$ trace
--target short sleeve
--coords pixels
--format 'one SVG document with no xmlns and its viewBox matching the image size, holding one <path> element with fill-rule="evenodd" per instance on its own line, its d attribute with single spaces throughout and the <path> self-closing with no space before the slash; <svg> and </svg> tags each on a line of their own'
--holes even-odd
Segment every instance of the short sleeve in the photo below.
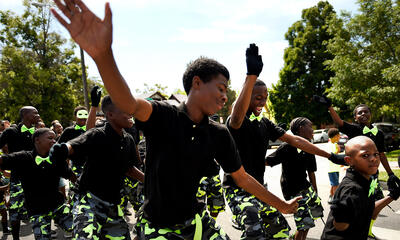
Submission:
<svg viewBox="0 0 400 240">
<path fill-rule="evenodd" d="M 288 146 L 290 145 L 283 143 L 285 144 L 281 144 L 276 151 L 266 157 L 266 161 L 267 165 L 272 167 L 277 165 L 283 162 L 284 159 L 287 158 L 289 148 L 288 150 Z"/>
<path fill-rule="evenodd" d="M 266 124 L 269 135 L 271 141 L 275 141 L 279 138 L 283 136 L 285 134 L 285 130 L 276 125 L 268 119 L 267 118 L 263 118 L 262 121 Z"/>
<path fill-rule="evenodd" d="M 27 154 L 26 152 L 22 151 L 21 152 L 17 152 L 9 154 L 3 155 L 1 156 L 2 160 L 2 164 L 1 164 L 0 168 L 4 170 L 17 170 L 15 169 L 19 166 L 24 166 L 24 164 L 22 162 L 25 158 Z"/>
<path fill-rule="evenodd" d="M 73 155 L 70 157 L 75 158 L 82 158 L 87 155 L 91 148 L 90 147 L 93 143 L 95 136 L 99 131 L 97 128 L 92 128 L 83 134 L 67 142 L 71 145 L 71 146 L 73 150 Z"/>
<path fill-rule="evenodd" d="M 331 207 L 332 215 L 334 218 L 336 222 L 347 223 L 349 223 L 355 220 L 355 216 L 357 216 L 360 210 L 357 204 L 355 204 L 357 199 L 359 198 L 360 193 L 353 188 L 346 188 L 348 189 L 343 189 L 343 191 L 341 191 L 339 196 L 336 196 L 339 198 L 334 198 Z"/>
<path fill-rule="evenodd" d="M 218 141 L 215 141 L 218 143 L 216 154 L 216 160 L 221 166 L 223 170 L 227 173 L 231 173 L 239 170 L 242 165 L 239 154 L 232 136 L 231 135 L 226 127 L 220 124 L 217 131 Z"/>
<path fill-rule="evenodd" d="M 152 112 L 149 118 L 146 122 L 138 121 L 140 120 L 135 120 L 138 129 L 142 130 L 145 134 L 146 135 L 153 135 L 153 133 L 157 133 L 161 126 L 167 123 L 171 119 L 169 114 L 173 114 L 171 110 L 172 110 L 173 107 L 167 103 L 159 101 L 151 101 L 152 107 Z"/>
<path fill-rule="evenodd" d="M 353 137 L 358 135 L 358 127 L 353 124 L 349 123 L 345 121 L 343 121 L 343 126 L 339 127 L 339 131 L 347 135 L 348 135 L 349 139 L 353 138 Z"/>
</svg>

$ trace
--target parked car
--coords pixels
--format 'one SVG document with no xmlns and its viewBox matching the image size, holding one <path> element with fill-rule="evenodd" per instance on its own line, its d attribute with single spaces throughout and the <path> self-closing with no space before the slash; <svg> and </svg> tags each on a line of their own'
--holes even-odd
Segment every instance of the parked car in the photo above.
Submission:
<svg viewBox="0 0 400 240">
<path fill-rule="evenodd" d="M 348 140 L 348 136 L 346 134 L 342 133 L 340 133 L 340 138 L 338 142 L 338 144 L 340 148 L 340 152 L 343 152 L 345 149 L 345 144 L 346 144 Z"/>
<path fill-rule="evenodd" d="M 313 143 L 321 143 L 328 142 L 329 138 L 328 133 L 327 135 L 328 129 L 317 129 L 319 130 L 314 130 L 313 141 Z"/>
<path fill-rule="evenodd" d="M 379 129 L 384 133 L 384 137 L 385 147 L 387 151 L 391 151 L 399 148 L 400 142 L 400 135 L 399 126 L 398 124 L 383 122 L 377 122 L 379 123 L 374 123 L 373 126 L 375 126 Z"/>
</svg>

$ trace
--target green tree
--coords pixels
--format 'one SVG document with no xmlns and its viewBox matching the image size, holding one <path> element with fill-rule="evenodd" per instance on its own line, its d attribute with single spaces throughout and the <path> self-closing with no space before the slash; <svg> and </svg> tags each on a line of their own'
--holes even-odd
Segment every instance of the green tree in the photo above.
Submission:
<svg viewBox="0 0 400 240">
<path fill-rule="evenodd" d="M 32 105 L 38 109 L 43 120 L 48 124 L 54 119 L 58 119 L 64 124 L 69 123 L 73 117 L 73 109 L 78 105 L 84 105 L 83 96 L 80 61 L 74 54 L 74 44 L 67 41 L 58 34 L 50 30 L 52 17 L 47 7 L 33 7 L 31 1 L 24 0 L 25 12 L 20 16 L 10 11 L 0 11 L 0 115 L 13 121 L 19 121 L 18 109 L 25 105 Z M 89 86 L 95 85 L 94 81 L 89 81 Z M 45 0 L 40 3 L 49 4 Z"/>
<path fill-rule="evenodd" d="M 218 112 L 216 113 L 221 117 L 222 117 L 224 123 L 226 121 L 227 117 L 231 114 L 232 106 L 233 103 L 236 99 L 236 93 L 231 87 L 230 82 L 227 89 L 227 97 L 228 99 L 223 108 Z"/>
<path fill-rule="evenodd" d="M 323 63 L 327 60 L 332 59 L 334 56 L 326 51 L 326 41 L 333 37 L 332 33 L 327 32 L 328 23 L 335 14 L 333 7 L 327 2 L 321 1 L 316 6 L 302 10 L 302 18 L 291 26 L 285 35 L 285 39 L 288 40 L 289 47 L 285 49 L 284 56 L 284 66 L 280 73 L 280 78 L 277 84 L 272 86 L 270 92 L 271 110 L 277 122 L 288 123 L 294 118 L 300 116 L 307 117 L 313 121 L 316 125 L 330 121 L 326 113 L 322 111 L 318 105 L 312 102 L 312 97 L 314 94 L 321 95 L 330 85 L 329 79 L 335 74 L 330 70 L 326 69 Z"/>
<path fill-rule="evenodd" d="M 335 55 L 334 59 L 327 62 L 329 69 L 335 72 L 335 76 L 331 78 L 332 85 L 329 96 L 338 103 L 346 104 L 350 110 L 360 103 L 365 103 L 371 107 L 373 114 L 373 120 L 384 120 L 382 121 L 395 120 L 400 121 L 400 67 L 399 63 L 400 49 L 400 10 L 399 1 L 381 0 L 359 0 L 359 14 L 352 17 L 349 13 L 345 13 L 339 18 L 332 19 L 330 26 L 330 31 L 336 33 L 334 38 L 329 41 L 328 50 Z M 351 118 L 351 113 L 348 113 L 344 118 Z"/>
</svg>

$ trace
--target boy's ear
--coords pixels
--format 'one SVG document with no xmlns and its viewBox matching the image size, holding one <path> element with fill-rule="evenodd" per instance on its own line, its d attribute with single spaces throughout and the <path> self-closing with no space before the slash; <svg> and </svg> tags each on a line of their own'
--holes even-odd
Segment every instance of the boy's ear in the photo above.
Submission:
<svg viewBox="0 0 400 240">
<path fill-rule="evenodd" d="M 352 158 L 349 156 L 345 156 L 344 159 L 346 163 L 350 166 L 352 166 Z"/>
<path fill-rule="evenodd" d="M 202 83 L 202 82 L 199 76 L 194 76 L 192 80 L 192 85 L 191 89 L 199 89 L 199 88 Z"/>
</svg>

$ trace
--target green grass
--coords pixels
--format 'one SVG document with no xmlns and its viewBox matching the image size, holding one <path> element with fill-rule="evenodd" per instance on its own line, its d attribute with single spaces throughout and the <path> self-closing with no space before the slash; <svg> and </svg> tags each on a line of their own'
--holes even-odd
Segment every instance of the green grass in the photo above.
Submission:
<svg viewBox="0 0 400 240">
<path fill-rule="evenodd" d="M 398 159 L 399 154 L 400 156 L 400 148 L 399 150 L 391 151 L 392 152 L 387 152 L 386 154 L 388 161 L 397 161 Z"/>
<path fill-rule="evenodd" d="M 385 181 L 385 183 L 388 179 L 388 173 L 387 175 L 386 171 L 380 171 L 379 174 L 378 180 L 381 181 Z M 392 170 L 396 176 L 400 178 L 400 169 L 392 169 Z"/>
</svg>

